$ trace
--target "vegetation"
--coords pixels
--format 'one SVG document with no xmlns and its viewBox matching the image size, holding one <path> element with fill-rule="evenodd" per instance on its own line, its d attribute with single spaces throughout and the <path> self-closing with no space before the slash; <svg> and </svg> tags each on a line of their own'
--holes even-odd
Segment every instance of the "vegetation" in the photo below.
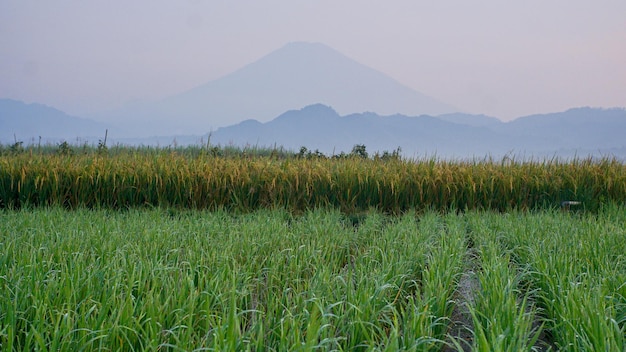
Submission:
<svg viewBox="0 0 626 352">
<path fill-rule="evenodd" d="M 139 148 L 74 148 L 62 143 L 54 152 L 38 151 L 35 147 L 14 152 L 9 147 L 0 154 L 0 208 L 19 208 L 24 206 L 59 205 L 70 208 L 120 208 L 154 206 L 216 210 L 220 209 L 248 211 L 264 208 L 288 209 L 297 212 L 320 207 L 338 208 L 345 212 L 358 212 L 373 208 L 388 213 L 400 213 L 408 209 L 493 209 L 501 211 L 512 209 L 534 209 L 555 207 L 567 200 L 580 201 L 585 209 L 595 211 L 604 203 L 620 202 L 626 199 L 626 164 L 610 159 L 519 161 L 508 159 L 497 162 L 492 160 L 456 161 L 436 160 L 402 160 L 396 152 L 369 157 L 363 146 L 356 146 L 351 154 L 328 157 L 303 150 L 295 154 L 274 149 L 269 151 L 204 148 L 171 149 Z"/>
<path fill-rule="evenodd" d="M 263 350 L 326 349 L 361 349 L 370 346 L 416 349 L 440 348 L 446 332 L 446 318 L 451 312 L 451 299 L 465 246 L 462 231 L 443 233 L 441 218 L 434 215 L 426 216 L 418 227 L 413 216 L 407 216 L 391 220 L 373 212 L 355 229 L 352 222 L 335 211 L 313 211 L 296 218 L 282 211 L 262 211 L 248 215 L 235 216 L 222 212 L 200 213 L 156 210 L 127 212 L 85 211 L 67 212 L 57 209 L 1 213 L 2 255 L 0 262 L 3 274 L 0 290 L 0 343 L 4 350 L 76 350 L 91 349 L 156 350 L 169 347 L 184 350 L 199 348 Z"/>
<path fill-rule="evenodd" d="M 611 159 L 522 161 L 508 160 L 403 160 L 397 151 L 371 155 L 359 144 L 348 154 L 329 156 L 303 148 L 297 154 L 278 149 L 107 147 L 106 138 L 96 146 L 25 146 L 18 144 L 0 148 L 0 351 L 179 350 L 378 350 L 437 351 L 444 350 L 511 351 L 546 349 L 577 351 L 625 351 L 626 347 L 626 165 Z M 453 333 L 459 319 L 464 320 L 470 338 Z"/>
<path fill-rule="evenodd" d="M 623 351 L 626 328 L 626 237 L 624 207 L 608 207 L 593 215 L 558 212 L 520 213 L 469 212 L 464 214 L 413 213 L 390 217 L 371 211 L 354 218 L 332 210 L 313 210 L 297 216 L 281 210 L 261 210 L 246 214 L 166 209 L 117 211 L 105 210 L 65 210 L 56 208 L 0 212 L 0 345 L 2 350 L 313 350 L 383 350 L 438 351 L 444 347 L 461 348 L 466 342 L 476 351 L 526 351 L 536 346 L 539 333 L 545 334 L 541 342 L 560 350 L 584 351 L 597 350 Z M 474 319 L 473 340 L 463 342 L 448 335 L 454 309 L 467 304 Z M 460 277 L 469 258 L 480 282 L 473 300 L 465 302 L 455 299 Z"/>
<path fill-rule="evenodd" d="M 624 208 L 608 207 L 599 217 L 587 216 L 565 220 L 542 213 L 523 224 L 521 219 L 501 217 L 499 227 L 513 232 L 513 236 L 502 238 L 513 249 L 518 261 L 527 265 L 530 276 L 527 283 L 535 289 L 537 303 L 549 318 L 546 325 L 559 349 L 573 351 L 624 351 L 626 346 L 626 231 L 624 226 L 626 220 Z"/>
</svg>

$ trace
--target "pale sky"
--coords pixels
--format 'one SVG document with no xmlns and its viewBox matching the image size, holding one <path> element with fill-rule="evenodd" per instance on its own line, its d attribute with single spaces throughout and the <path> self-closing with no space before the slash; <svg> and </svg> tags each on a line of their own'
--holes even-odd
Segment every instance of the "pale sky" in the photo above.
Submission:
<svg viewBox="0 0 626 352">
<path fill-rule="evenodd" d="M 357 61 L 385 73 L 411 88 L 471 113 L 482 113 L 506 120 L 529 114 L 560 111 L 579 106 L 626 107 L 626 0 L 528 0 L 522 1 L 482 0 L 407 0 L 391 1 L 357 0 L 246 0 L 184 1 L 162 0 L 105 1 L 62 0 L 46 1 L 24 0 L 0 0 L 0 97 L 47 104 L 78 116 L 110 109 L 134 100 L 155 100 L 182 92 L 232 72 L 293 41 L 321 42 Z"/>
</svg>

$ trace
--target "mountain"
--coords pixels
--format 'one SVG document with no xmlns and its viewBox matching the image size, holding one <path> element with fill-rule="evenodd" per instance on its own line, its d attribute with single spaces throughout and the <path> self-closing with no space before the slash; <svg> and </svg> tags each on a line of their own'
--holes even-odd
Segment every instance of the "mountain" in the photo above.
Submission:
<svg viewBox="0 0 626 352">
<path fill-rule="evenodd" d="M 27 143 L 39 140 L 40 135 L 43 143 L 64 140 L 75 142 L 79 136 L 84 141 L 103 138 L 108 126 L 91 120 L 72 116 L 54 108 L 40 104 L 27 104 L 19 101 L 8 99 L 0 99 L 0 143 L 6 144 L 13 143 L 17 140 Z"/>
<path fill-rule="evenodd" d="M 484 115 L 448 114 L 435 117 L 427 115 L 414 116 L 396 115 L 383 116 L 373 113 L 361 113 L 342 116 L 327 105 L 317 104 L 298 110 L 291 110 L 266 123 L 253 120 L 248 120 L 232 126 L 221 128 L 210 134 L 211 144 L 266 147 L 276 145 L 297 151 L 302 146 L 328 154 L 348 153 L 355 144 L 363 144 L 372 152 L 393 151 L 400 146 L 404 155 L 411 157 L 436 155 L 445 158 L 457 158 L 514 155 L 525 157 L 534 157 L 604 155 L 614 155 L 626 161 L 626 140 L 622 137 L 626 129 L 626 109 L 606 109 L 578 108 L 559 113 L 522 117 L 507 123 Z"/>
<path fill-rule="evenodd" d="M 180 134 L 207 131 L 251 118 L 265 122 L 285 111 L 316 103 L 321 103 L 332 106 L 343 114 L 368 111 L 384 114 L 400 113 L 410 115 L 428 114 L 433 115 L 455 112 L 457 109 L 411 89 L 380 72 L 356 62 L 328 46 L 318 43 L 295 42 L 289 44 L 226 76 L 197 87 L 183 93 L 150 103 L 139 103 L 98 116 L 102 119 L 113 118 L 134 131 L 134 135 L 144 135 L 170 133 Z"/>
<path fill-rule="evenodd" d="M 491 156 L 497 159 L 506 155 L 527 158 L 605 156 L 614 156 L 626 162 L 626 109 L 575 108 L 562 112 L 521 117 L 507 123 L 489 116 L 455 113 L 436 116 L 425 115 L 409 116 L 400 114 L 382 115 L 371 112 L 342 115 L 326 104 L 313 104 L 300 109 L 287 111 L 266 122 L 249 119 L 234 125 L 220 128 L 208 134 L 183 135 L 165 134 L 159 137 L 123 139 L 118 131 L 108 126 L 86 119 L 70 116 L 59 110 L 40 104 L 29 104 L 7 99 L 0 99 L 0 144 L 12 144 L 16 140 L 36 144 L 40 135 L 43 143 L 64 140 L 72 143 L 95 142 L 103 138 L 105 131 L 109 129 L 109 142 L 136 145 L 202 145 L 206 144 L 269 147 L 277 146 L 296 151 L 302 146 L 328 154 L 349 153 L 356 144 L 365 145 L 369 152 L 395 151 L 399 146 L 406 157 L 436 156 L 443 158 L 481 158 Z"/>
<path fill-rule="evenodd" d="M 266 123 L 250 120 L 214 131 L 210 137 L 213 144 L 246 146 L 244 145 L 266 146 L 279 145 L 288 149 L 297 150 L 302 146 L 328 154 L 336 154 L 350 151 L 355 144 L 364 144 L 370 151 L 393 151 L 399 147 L 409 155 L 427 154 L 450 155 L 458 155 L 470 149 L 483 155 L 505 141 L 486 127 L 474 126 L 446 121 L 429 115 L 407 116 L 399 114 L 384 116 L 373 113 L 363 113 L 341 116 L 330 107 L 320 104 L 315 104 L 302 109 L 289 111 Z M 465 115 L 470 120 L 474 115 Z"/>
<path fill-rule="evenodd" d="M 584 149 L 595 150 L 611 148 L 617 145 L 626 146 L 624 135 L 626 134 L 626 110 L 620 108 L 602 109 L 583 107 L 556 113 L 532 115 L 518 118 L 508 123 L 497 126 L 496 131 L 513 136 L 523 136 L 529 143 L 528 148 L 534 150 L 558 147 L 562 149 Z"/>
<path fill-rule="evenodd" d="M 438 115 L 437 118 L 446 121 L 466 125 L 478 127 L 494 127 L 502 124 L 502 121 L 494 117 L 483 115 L 473 115 L 462 113 L 451 113 L 449 114 Z"/>
</svg>

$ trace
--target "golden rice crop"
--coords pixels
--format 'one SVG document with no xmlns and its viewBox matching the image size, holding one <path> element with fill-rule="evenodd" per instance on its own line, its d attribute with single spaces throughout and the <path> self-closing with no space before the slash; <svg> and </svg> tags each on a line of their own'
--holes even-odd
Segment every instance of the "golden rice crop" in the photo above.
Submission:
<svg viewBox="0 0 626 352">
<path fill-rule="evenodd" d="M 264 207 L 285 208 L 296 211 L 325 206 L 337 207 L 345 211 L 357 211 L 374 208 L 387 212 L 400 212 L 407 209 L 528 209 L 557 206 L 564 200 L 580 200 L 584 209 L 593 210 L 608 202 L 623 202 L 626 197 L 626 165 L 614 159 L 582 159 L 570 161 L 549 160 L 541 161 L 488 160 L 476 161 L 415 160 L 346 158 L 314 158 L 308 159 L 261 157 L 219 157 L 203 154 L 190 156 L 167 150 L 145 153 L 134 149 L 111 156 L 98 154 L 60 155 L 46 155 L 34 153 L 8 154 L 0 156 L 0 208 L 18 208 L 24 206 L 57 205 L 73 208 L 79 206 L 117 208 L 123 207 L 164 206 L 201 209 L 234 209 L 248 211 Z"/>
</svg>

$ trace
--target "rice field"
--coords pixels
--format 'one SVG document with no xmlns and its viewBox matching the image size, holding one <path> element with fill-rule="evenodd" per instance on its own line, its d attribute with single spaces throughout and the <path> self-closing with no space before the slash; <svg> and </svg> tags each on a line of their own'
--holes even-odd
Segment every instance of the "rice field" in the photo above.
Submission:
<svg viewBox="0 0 626 352">
<path fill-rule="evenodd" d="M 5 351 L 53 350 L 58 351 L 101 350 L 389 350 L 428 351 L 455 350 L 498 351 L 530 350 L 539 346 L 567 351 L 623 351 L 626 347 L 626 213 L 624 207 L 606 207 L 596 214 L 579 214 L 556 211 L 498 213 L 481 211 L 461 213 L 411 212 L 392 217 L 373 210 L 353 218 L 336 210 L 320 209 L 297 215 L 276 209 L 237 214 L 223 211 L 140 209 L 124 211 L 79 209 L 71 211 L 55 207 L 0 211 L 0 346 Z M 454 312 L 465 305 L 471 313 L 471 338 L 463 340 L 450 335 Z M 458 299 L 459 277 L 472 269 L 479 284 L 471 301 Z"/>
<path fill-rule="evenodd" d="M 585 210 L 596 211 L 602 204 L 614 202 L 623 203 L 626 198 L 626 165 L 614 159 L 593 159 L 522 161 L 507 159 L 498 162 L 493 160 L 453 161 L 432 159 L 418 160 L 403 160 L 399 158 L 365 158 L 353 155 L 338 157 L 281 157 L 271 153 L 266 156 L 250 156 L 244 152 L 235 157 L 224 157 L 206 150 L 197 150 L 193 154 L 185 150 L 141 148 L 101 151 L 43 153 L 33 149 L 15 153 L 0 153 L 0 208 L 51 206 L 99 208 L 166 207 L 194 209 L 250 211 L 267 208 L 285 209 L 296 212 L 323 207 L 336 208 L 348 213 L 364 211 L 374 208 L 382 212 L 399 214 L 410 209 L 435 210 L 495 210 L 556 208 L 564 201 L 579 201 Z"/>
<path fill-rule="evenodd" d="M 0 151 L 0 351 L 234 351 L 338 350 L 343 351 L 626 351 L 626 167 L 615 160 L 475 161 L 405 160 L 395 157 L 293 155 L 274 153 L 228 155 L 218 150 L 125 148 L 43 151 L 33 149 Z M 578 206 L 560 207 L 565 200 L 581 202 Z"/>
</svg>

